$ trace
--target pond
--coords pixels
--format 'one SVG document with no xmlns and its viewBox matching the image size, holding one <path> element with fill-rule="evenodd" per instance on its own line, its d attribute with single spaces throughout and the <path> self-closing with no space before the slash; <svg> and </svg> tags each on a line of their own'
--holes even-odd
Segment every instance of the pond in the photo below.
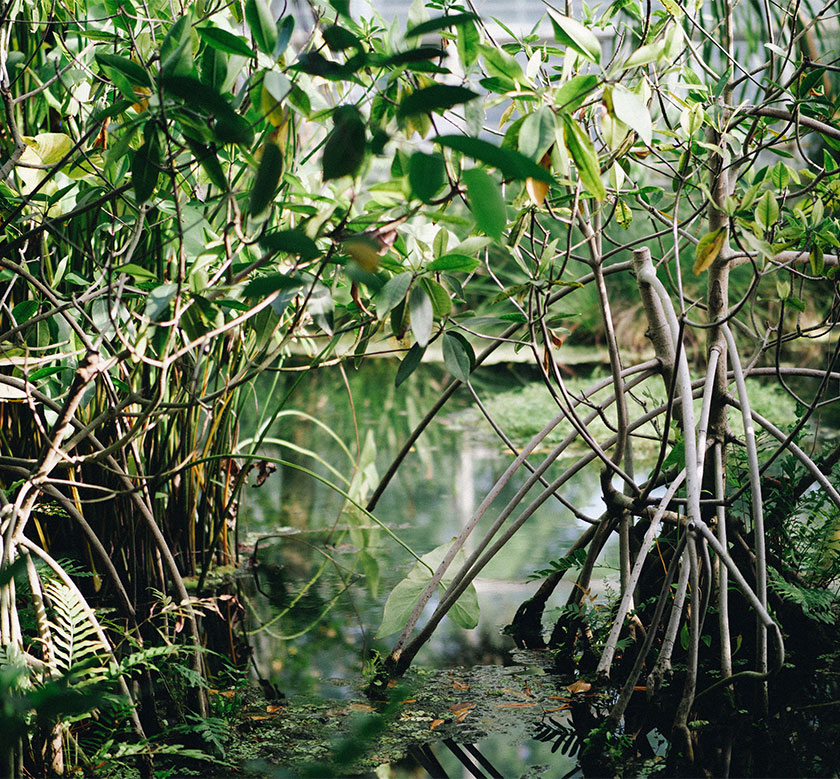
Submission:
<svg viewBox="0 0 840 779">
<path fill-rule="evenodd" d="M 415 424 L 436 400 L 447 378 L 440 366 L 425 363 L 402 387 L 394 388 L 395 360 L 372 360 L 358 370 L 333 368 L 306 372 L 256 387 L 264 421 L 270 419 L 265 411 L 296 382 L 293 394 L 267 429 L 263 455 L 286 461 L 258 487 L 248 487 L 240 515 L 245 549 L 251 554 L 252 573 L 242 581 L 255 672 L 271 688 L 292 699 L 344 715 L 365 704 L 360 693 L 366 670 L 364 659 L 373 650 L 387 656 L 395 636 L 375 637 L 387 595 L 414 565 L 414 559 L 389 533 L 421 555 L 453 538 L 512 460 L 512 455 L 473 406 L 466 390 L 455 396 L 418 442 L 383 495 L 374 512 L 386 530 L 346 506 L 345 498 L 329 485 L 352 491 L 353 454 L 362 451 L 367 480 L 358 495 L 366 499 Z M 574 770 L 575 762 L 559 738 L 565 726 L 568 704 L 550 705 L 570 694 L 556 678 L 540 693 L 545 700 L 517 699 L 546 681 L 540 660 L 515 652 L 512 640 L 502 632 L 520 604 L 534 593 L 539 583 L 528 577 L 563 555 L 587 526 L 557 501 L 544 503 L 475 581 L 482 616 L 476 629 L 467 632 L 446 618 L 415 660 L 415 666 L 433 674 L 421 686 L 451 686 L 422 726 L 429 735 L 432 722 L 453 720 L 446 710 L 478 700 L 458 695 L 450 680 L 473 674 L 466 689 L 494 688 L 506 706 L 522 708 L 515 719 L 483 716 L 489 736 L 480 727 L 452 736 L 458 740 L 475 737 L 482 752 L 503 776 L 546 770 L 554 777 Z M 486 368 L 474 389 L 519 446 L 557 411 L 526 367 L 507 363 Z M 588 467 L 563 486 L 563 496 L 581 513 L 594 519 L 603 511 L 597 467 Z M 594 607 L 605 607 L 617 589 L 617 548 L 609 544 L 588 594 Z M 571 575 L 550 599 L 543 622 L 550 629 L 573 584 Z M 434 754 L 450 776 L 465 770 L 452 749 L 439 747 Z M 523 471 L 506 486 L 494 506 L 504 506 L 525 480 Z M 242 417 L 243 435 L 252 436 L 263 422 Z M 638 402 L 654 399 L 653 381 L 639 391 Z M 498 507 L 483 518 L 474 537 L 497 516 Z M 569 384 L 584 387 L 593 381 L 576 377 Z M 501 672 L 512 675 L 507 681 L 495 679 Z M 555 470 L 571 463 L 568 459 L 552 466 Z M 642 454 L 642 467 L 655 449 Z M 534 463 L 549 445 L 535 452 Z"/>
</svg>

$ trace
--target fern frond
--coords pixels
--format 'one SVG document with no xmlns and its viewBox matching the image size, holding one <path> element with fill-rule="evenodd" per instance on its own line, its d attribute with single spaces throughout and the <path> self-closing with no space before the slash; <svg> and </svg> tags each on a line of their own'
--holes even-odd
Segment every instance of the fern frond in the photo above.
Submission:
<svg viewBox="0 0 840 779">
<path fill-rule="evenodd" d="M 44 590 L 52 606 L 53 618 L 49 623 L 52 634 L 56 665 L 61 670 L 67 672 L 84 668 L 82 675 L 89 678 L 105 676 L 107 650 L 98 637 L 96 626 L 89 618 L 85 607 L 74 591 L 62 582 L 52 579 L 44 583 Z"/>
</svg>

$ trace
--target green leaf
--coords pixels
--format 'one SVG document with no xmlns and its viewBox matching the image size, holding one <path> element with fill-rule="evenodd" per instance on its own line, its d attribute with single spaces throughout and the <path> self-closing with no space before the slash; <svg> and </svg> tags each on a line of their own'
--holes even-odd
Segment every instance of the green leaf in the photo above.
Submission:
<svg viewBox="0 0 840 779">
<path fill-rule="evenodd" d="M 438 153 L 428 154 L 421 152 L 415 152 L 410 159 L 408 175 L 412 193 L 425 203 L 430 203 L 434 197 L 443 187 L 446 182 L 446 176 L 445 161 L 442 155 Z"/>
<path fill-rule="evenodd" d="M 244 38 L 217 27 L 211 26 L 197 27 L 198 34 L 207 44 L 216 50 L 253 59 L 257 56 Z"/>
<path fill-rule="evenodd" d="M 558 42 L 571 48 L 593 63 L 600 64 L 601 52 L 601 45 L 596 35 L 576 20 L 562 15 L 548 7 L 548 12 L 553 24 L 556 38 Z"/>
<path fill-rule="evenodd" d="M 266 210 L 274 198 L 283 169 L 283 152 L 277 144 L 269 141 L 264 144 L 263 153 L 251 193 L 249 204 L 249 212 L 251 216 L 256 216 Z"/>
<path fill-rule="evenodd" d="M 591 141 L 580 126 L 568 116 L 564 116 L 564 136 L 566 144 L 577 168 L 579 178 L 586 191 L 600 201 L 605 197 L 606 192 L 600 177 L 600 171 L 597 156 Z"/>
<path fill-rule="evenodd" d="M 694 275 L 698 276 L 710 267 L 719 254 L 727 238 L 728 231 L 726 227 L 722 227 L 702 237 L 697 245 L 695 251 L 695 260 L 693 270 Z"/>
<path fill-rule="evenodd" d="M 480 260 L 475 257 L 455 253 L 451 253 L 437 258 L 427 265 L 427 270 L 433 271 L 454 272 L 464 272 L 469 273 L 473 271 L 481 264 Z"/>
<path fill-rule="evenodd" d="M 640 47 L 630 55 L 624 64 L 624 69 L 628 69 L 641 66 L 655 62 L 664 55 L 665 41 L 658 41 L 652 44 L 644 45 Z"/>
<path fill-rule="evenodd" d="M 428 343 L 433 325 L 434 315 L 432 303 L 426 291 L 419 285 L 415 285 L 410 292 L 409 297 L 410 326 L 418 345 L 425 348 Z"/>
<path fill-rule="evenodd" d="M 298 255 L 305 260 L 312 260 L 320 257 L 321 253 L 314 241 L 305 234 L 302 230 L 294 229 L 265 234 L 260 239 L 260 244 L 263 249 L 272 252 Z"/>
<path fill-rule="evenodd" d="M 304 282 L 298 278 L 294 278 L 282 273 L 271 273 L 254 279 L 246 286 L 243 293 L 245 297 L 254 298 L 261 298 L 278 291 L 288 291 L 304 287 Z"/>
<path fill-rule="evenodd" d="M 433 141 L 438 144 L 460 152 L 472 158 L 499 169 L 506 178 L 521 179 L 533 178 L 550 184 L 554 184 L 554 179 L 548 171 L 529 158 L 516 151 L 499 147 L 486 141 L 463 135 L 436 136 Z"/>
<path fill-rule="evenodd" d="M 815 276 L 822 276 L 825 270 L 824 253 L 823 249 L 819 246 L 815 246 L 810 253 L 809 258 L 812 274 Z"/>
<path fill-rule="evenodd" d="M 343 51 L 349 48 L 355 48 L 362 49 L 360 40 L 354 33 L 342 26 L 335 24 L 322 29 L 322 35 L 329 48 L 333 51 Z"/>
<path fill-rule="evenodd" d="M 554 103 L 558 109 L 570 113 L 576 110 L 599 85 L 598 77 L 589 73 L 575 76 L 561 86 L 554 95 Z"/>
<path fill-rule="evenodd" d="M 479 50 L 484 60 L 488 74 L 492 77 L 500 78 L 509 82 L 512 88 L 514 84 L 527 85 L 529 82 L 516 59 L 503 50 L 494 46 L 480 45 Z"/>
<path fill-rule="evenodd" d="M 188 75 L 193 69 L 192 43 L 190 33 L 191 28 L 187 16 L 181 16 L 169 30 L 161 45 L 160 56 L 160 68 L 162 76 L 173 76 Z"/>
<path fill-rule="evenodd" d="M 472 349 L 460 333 L 450 332 L 444 334 L 442 346 L 444 361 L 447 369 L 455 378 L 464 383 L 468 383 L 472 366 L 474 362 L 474 355 L 470 353 Z"/>
<path fill-rule="evenodd" d="M 383 318 L 403 300 L 411 284 L 413 278 L 413 274 L 406 272 L 397 275 L 391 278 L 383 287 L 376 298 L 376 309 L 379 316 Z"/>
<path fill-rule="evenodd" d="M 408 351 L 405 357 L 398 368 L 395 380 L 395 386 L 400 386 L 414 371 L 420 363 L 425 352 L 425 347 L 420 345 L 419 343 L 415 343 Z"/>
<path fill-rule="evenodd" d="M 519 133 L 519 151 L 525 156 L 537 161 L 541 160 L 555 140 L 556 118 L 551 108 L 545 106 L 529 114 L 522 123 Z"/>
<path fill-rule="evenodd" d="M 406 624 L 411 613 L 431 579 L 434 571 L 442 562 L 453 542 L 449 541 L 421 557 L 420 561 L 416 562 L 406 577 L 393 590 L 386 601 L 382 622 L 376 633 L 376 638 L 383 638 L 402 629 Z M 466 629 L 474 628 L 478 623 L 480 613 L 477 595 L 474 585 L 470 584 L 458 600 L 449 615 L 455 622 Z M 464 550 L 460 549 L 442 578 L 439 588 L 441 593 L 447 588 L 454 578 L 454 572 L 464 564 L 466 557 Z"/>
<path fill-rule="evenodd" d="M 766 191 L 756 204 L 755 213 L 756 222 L 766 231 L 770 229 L 777 221 L 779 214 L 779 208 L 776 198 L 772 192 Z"/>
<path fill-rule="evenodd" d="M 338 107 L 334 114 L 334 127 L 326 141 L 322 159 L 322 176 L 324 182 L 347 175 L 356 175 L 365 157 L 365 127 L 358 109 L 354 106 L 344 105 Z"/>
<path fill-rule="evenodd" d="M 398 110 L 398 116 L 401 118 L 435 111 L 440 112 L 479 97 L 479 95 L 471 90 L 464 87 L 436 84 L 427 88 L 416 90 L 402 100 Z"/>
<path fill-rule="evenodd" d="M 245 118 L 234 112 L 228 114 L 218 115 L 214 124 L 213 131 L 216 141 L 222 144 L 233 143 L 239 144 L 245 146 L 251 146 L 254 141 L 254 131 L 249 122 Z"/>
<path fill-rule="evenodd" d="M 145 315 L 153 322 L 161 320 L 168 312 L 170 303 L 177 291 L 179 285 L 175 283 L 166 283 L 159 286 L 149 292 L 146 302 Z"/>
<path fill-rule="evenodd" d="M 421 36 L 429 33 L 433 33 L 451 27 L 457 27 L 471 23 L 477 20 L 478 16 L 472 13 L 463 13 L 439 17 L 419 24 L 406 31 L 404 35 L 405 39 Z"/>
<path fill-rule="evenodd" d="M 646 145 L 650 145 L 652 141 L 652 124 L 648 108 L 640 96 L 619 84 L 615 84 L 612 89 L 611 96 L 615 116 L 621 121 L 635 131 Z"/>
<path fill-rule="evenodd" d="M 134 153 L 131 169 L 133 186 L 137 203 L 142 204 L 150 198 L 157 184 L 161 171 L 161 157 L 158 143 L 147 141 L 138 149 Z"/>
<path fill-rule="evenodd" d="M 15 305 L 12 309 L 13 316 L 16 323 L 21 324 L 29 320 L 37 313 L 39 306 L 37 300 L 27 299 Z"/>
<path fill-rule="evenodd" d="M 478 228 L 495 240 L 500 241 L 507 222 L 505 204 L 499 185 L 489 174 L 477 167 L 463 172 L 463 178 L 466 184 L 470 206 Z"/>
<path fill-rule="evenodd" d="M 212 183 L 218 188 L 223 191 L 228 191 L 228 183 L 214 148 L 199 143 L 191 139 L 187 138 L 187 144 L 196 160 L 201 166 Z"/>
<path fill-rule="evenodd" d="M 119 55 L 105 53 L 98 51 L 95 54 L 96 61 L 101 65 L 117 71 L 124 75 L 132 85 L 144 87 L 149 87 L 152 85 L 149 75 L 142 66 L 127 58 Z"/>
<path fill-rule="evenodd" d="M 431 300 L 434 318 L 443 318 L 449 315 L 452 309 L 452 301 L 446 289 L 439 283 L 433 279 L 429 278 L 424 278 L 419 281 Z"/>
<path fill-rule="evenodd" d="M 379 64 L 383 67 L 397 67 L 424 62 L 435 59 L 439 59 L 446 56 L 446 51 L 436 46 L 422 46 L 417 48 L 406 51 L 396 53 L 382 60 Z"/>
<path fill-rule="evenodd" d="M 247 23 L 255 43 L 261 51 L 269 55 L 273 53 L 278 40 L 277 27 L 268 3 L 264 0 L 246 0 L 244 10 Z"/>
</svg>

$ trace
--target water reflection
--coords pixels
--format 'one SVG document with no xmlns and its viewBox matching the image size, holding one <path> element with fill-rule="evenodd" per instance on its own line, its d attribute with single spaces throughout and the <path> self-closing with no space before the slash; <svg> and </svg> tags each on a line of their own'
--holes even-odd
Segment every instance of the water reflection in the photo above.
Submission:
<svg viewBox="0 0 840 779">
<path fill-rule="evenodd" d="M 249 538 L 281 533 L 261 542 L 255 557 L 257 578 L 250 592 L 250 622 L 256 663 L 262 673 L 288 694 L 305 692 L 336 695 L 335 688 L 319 683 L 326 677 L 359 679 L 364 649 L 390 650 L 390 640 L 373 640 L 387 595 L 413 564 L 412 557 L 358 511 L 348 511 L 344 497 L 295 467 L 281 467 L 259 489 L 250 489 L 241 514 Z M 465 424 L 462 413 L 469 400 L 456 398 L 420 440 L 379 502 L 375 515 L 420 555 L 457 535 L 476 507 L 512 459 L 487 425 Z M 477 629 L 465 632 L 446 619 L 415 662 L 431 667 L 504 663 L 513 643 L 499 631 L 536 587 L 526 576 L 564 554 L 585 526 L 554 500 L 542 506 L 476 580 L 482 616 Z M 435 401 L 444 379 L 437 367 L 423 365 L 406 385 L 394 391 L 395 363 L 380 359 L 347 374 L 352 402 L 340 374 L 334 370 L 312 371 L 301 381 L 288 405 L 324 422 L 355 454 L 370 434 L 375 446 L 375 466 L 381 473 L 423 412 Z M 346 490 L 353 475 L 350 460 L 326 430 L 297 416 L 284 416 L 273 425 L 268 438 L 287 441 L 288 446 L 270 445 L 265 452 L 311 470 Z M 595 469 L 585 471 L 564 487 L 564 496 L 581 511 L 597 517 L 602 508 Z M 523 482 L 525 474 L 509 483 L 475 532 L 481 534 Z M 568 583 L 553 596 L 555 606 L 566 600 Z M 503 367 L 497 367 L 494 385 L 505 388 Z M 269 385 L 257 394 L 265 404 Z M 317 452 L 323 462 L 302 453 Z M 360 557 L 359 547 L 364 546 L 369 555 Z"/>
</svg>

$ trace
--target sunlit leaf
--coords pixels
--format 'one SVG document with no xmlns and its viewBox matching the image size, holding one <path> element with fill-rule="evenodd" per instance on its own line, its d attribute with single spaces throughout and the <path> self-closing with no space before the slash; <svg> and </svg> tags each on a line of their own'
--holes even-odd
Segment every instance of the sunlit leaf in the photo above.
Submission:
<svg viewBox="0 0 840 779">
<path fill-rule="evenodd" d="M 489 174 L 477 167 L 466 171 L 462 175 L 467 187 L 469 203 L 478 228 L 495 240 L 500 241 L 507 222 L 505 202 L 498 184 Z"/>
<path fill-rule="evenodd" d="M 695 251 L 695 260 L 693 268 L 694 275 L 699 275 L 709 268 L 718 256 L 726 241 L 728 232 L 726 227 L 722 227 L 702 237 L 697 245 Z"/>
<path fill-rule="evenodd" d="M 437 258 L 427 265 L 427 269 L 433 271 L 456 272 L 472 272 L 481 264 L 479 259 L 475 257 L 462 254 L 452 253 Z"/>
<path fill-rule="evenodd" d="M 650 145 L 652 141 L 652 124 L 649 110 L 640 96 L 620 84 L 614 84 L 611 94 L 611 98 L 614 111 L 617 118 L 636 132 L 646 145 Z"/>
<path fill-rule="evenodd" d="M 556 38 L 559 43 L 570 47 L 587 59 L 596 64 L 600 64 L 601 52 L 601 45 L 596 35 L 582 24 L 576 20 L 558 13 L 551 8 L 547 8 L 548 12 L 553 24 Z"/>
<path fill-rule="evenodd" d="M 433 325 L 434 315 L 432 303 L 428 295 L 421 285 L 415 285 L 410 292 L 409 297 L 410 326 L 417 342 L 421 347 L 425 347 L 428 343 Z"/>
<path fill-rule="evenodd" d="M 258 48 L 266 54 L 271 54 L 274 50 L 278 40 L 276 23 L 272 14 L 267 0 L 246 0 L 244 7 L 245 17 L 254 40 Z"/>
<path fill-rule="evenodd" d="M 212 26 L 205 26 L 196 28 L 198 34 L 208 45 L 220 51 L 249 58 L 254 58 L 257 56 L 245 39 L 220 28 Z"/>
<path fill-rule="evenodd" d="M 586 191 L 598 200 L 602 200 L 605 196 L 606 192 L 600 177 L 600 171 L 597 156 L 590 139 L 576 122 L 568 117 L 564 117 L 564 134 L 565 142 L 576 165 L 579 177 Z"/>
</svg>

